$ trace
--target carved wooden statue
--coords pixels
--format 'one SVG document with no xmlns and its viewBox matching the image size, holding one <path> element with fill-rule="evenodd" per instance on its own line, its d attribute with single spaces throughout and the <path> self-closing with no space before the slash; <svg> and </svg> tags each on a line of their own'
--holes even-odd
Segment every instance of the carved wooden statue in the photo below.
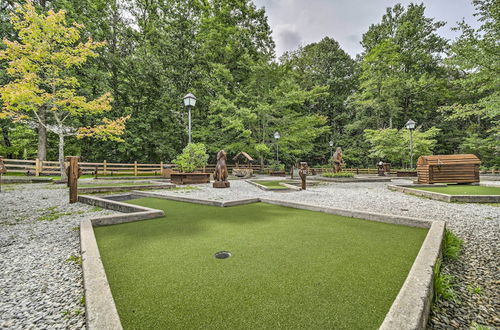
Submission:
<svg viewBox="0 0 500 330">
<path fill-rule="evenodd" d="M 227 155 L 225 151 L 223 150 L 222 150 L 217 153 L 217 163 L 215 171 L 213 177 L 214 175 L 214 180 L 213 187 L 216 188 L 226 188 L 230 187 L 230 183 L 227 180 L 228 176 L 228 172 L 226 164 Z"/>
<path fill-rule="evenodd" d="M 301 181 L 301 188 L 302 190 L 306 190 L 306 181 L 308 170 L 308 166 L 307 162 L 300 162 L 299 177 L 300 175 Z"/>
<path fill-rule="evenodd" d="M 341 147 L 337 147 L 335 152 L 333 155 L 333 171 L 334 173 L 338 173 L 342 171 L 342 166 L 344 165 L 342 151 Z"/>
</svg>

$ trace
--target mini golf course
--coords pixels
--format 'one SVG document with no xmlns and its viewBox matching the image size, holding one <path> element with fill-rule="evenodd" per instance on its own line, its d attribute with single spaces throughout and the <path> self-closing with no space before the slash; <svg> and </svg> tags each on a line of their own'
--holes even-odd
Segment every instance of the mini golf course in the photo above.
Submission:
<svg viewBox="0 0 500 330">
<path fill-rule="evenodd" d="M 255 329 L 298 328 L 374 329 L 379 327 L 400 289 L 427 233 L 425 229 L 362 220 L 262 203 L 258 203 L 225 208 L 151 198 L 140 198 L 127 203 L 164 210 L 166 216 L 162 218 L 94 228 L 102 260 L 122 324 L 125 329 L 182 328 L 234 329 L 251 328 Z M 213 255 L 220 251 L 230 251 L 231 257 L 217 260 Z"/>
<path fill-rule="evenodd" d="M 433 192 L 446 194 L 451 195 L 500 195 L 500 187 L 477 186 L 473 185 L 449 185 L 446 187 L 430 187 L 414 188 L 416 189 Z"/>
</svg>

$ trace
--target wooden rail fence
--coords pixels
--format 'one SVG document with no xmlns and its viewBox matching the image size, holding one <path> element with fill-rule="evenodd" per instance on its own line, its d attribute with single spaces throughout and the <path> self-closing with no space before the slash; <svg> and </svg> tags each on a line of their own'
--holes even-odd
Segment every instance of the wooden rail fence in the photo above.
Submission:
<svg viewBox="0 0 500 330">
<path fill-rule="evenodd" d="M 80 162 L 79 164 L 83 174 L 91 175 L 95 175 L 96 171 L 98 175 L 105 176 L 134 175 L 132 176 L 149 175 L 160 175 L 162 169 L 165 165 L 175 170 L 175 164 L 161 162 L 156 164 L 146 164 L 135 161 L 132 163 L 112 163 L 105 160 L 102 162 Z M 59 175 L 59 161 L 41 161 L 38 159 L 31 160 L 9 159 L 4 159 L 7 172 L 22 173 L 35 176 L 46 175 Z M 377 168 L 344 168 L 343 171 L 358 174 L 378 174 Z M 254 171 L 264 173 L 268 173 L 272 170 L 267 166 L 263 167 L 253 164 L 251 166 Z M 326 172 L 331 172 L 332 168 L 326 168 L 312 167 L 311 169 L 314 173 L 319 174 Z M 214 173 L 216 165 L 210 164 L 203 168 L 197 169 L 199 171 Z M 493 174 L 500 174 L 500 170 L 488 170 L 480 173 Z M 231 170 L 237 165 L 227 164 L 228 169 Z"/>
</svg>

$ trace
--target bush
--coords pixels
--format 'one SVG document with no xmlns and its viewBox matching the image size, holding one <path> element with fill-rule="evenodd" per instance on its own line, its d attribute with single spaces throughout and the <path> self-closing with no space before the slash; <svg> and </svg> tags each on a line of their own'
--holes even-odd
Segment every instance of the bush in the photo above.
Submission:
<svg viewBox="0 0 500 330">
<path fill-rule="evenodd" d="M 200 168 L 206 166 L 209 157 L 206 151 L 205 145 L 201 143 L 189 143 L 183 150 L 183 152 L 174 159 L 173 162 L 181 172 L 188 172 L 186 173 L 194 172 L 196 168 Z"/>
<path fill-rule="evenodd" d="M 327 172 L 322 174 L 323 177 L 334 178 L 350 178 L 354 177 L 354 173 L 348 172 L 343 172 L 335 173 L 331 172 Z"/>
<path fill-rule="evenodd" d="M 276 172 L 285 171 L 285 165 L 281 163 L 279 163 L 275 161 L 274 161 L 270 163 L 270 167 L 272 171 Z"/>
</svg>

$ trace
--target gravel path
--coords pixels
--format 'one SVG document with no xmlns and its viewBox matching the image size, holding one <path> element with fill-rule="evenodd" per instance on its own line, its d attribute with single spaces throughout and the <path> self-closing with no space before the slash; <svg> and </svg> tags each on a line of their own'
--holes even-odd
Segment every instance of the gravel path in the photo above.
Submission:
<svg viewBox="0 0 500 330">
<path fill-rule="evenodd" d="M 27 184 L 23 185 L 3 185 L 0 194 L 0 329 L 84 329 L 85 320 L 79 238 L 78 227 L 81 219 L 94 217 L 100 214 L 111 213 L 111 211 L 100 211 L 87 205 L 77 203 L 69 206 L 66 187 L 62 185 L 44 184 Z"/>
<path fill-rule="evenodd" d="M 264 191 L 243 181 L 232 181 L 230 189 L 213 189 L 210 184 L 197 185 L 195 190 L 155 191 L 155 193 L 170 195 L 183 195 L 198 198 L 226 201 L 252 197 L 263 197 L 315 204 L 317 205 L 407 216 L 430 219 L 438 219 L 446 221 L 447 227 L 464 241 L 462 256 L 455 262 L 446 262 L 443 266 L 444 272 L 455 276 L 457 302 L 446 301 L 439 303 L 432 313 L 428 327 L 430 329 L 474 329 L 482 325 L 500 329 L 500 207 L 490 205 L 449 203 L 425 199 L 397 192 L 389 191 L 386 187 L 388 183 L 327 183 L 312 187 L 300 192 L 272 192 Z M 391 183 L 411 183 L 406 180 L 395 180 Z M 277 178 L 270 177 L 258 179 L 272 180 Z"/>
<path fill-rule="evenodd" d="M 81 268 L 79 264 L 79 237 L 76 228 L 82 219 L 113 213 L 109 211 L 99 211 L 87 205 L 67 203 L 67 192 L 64 186 L 44 184 L 4 186 L 0 198 L 0 328 L 17 329 L 84 329 L 84 312 Z M 458 261 L 444 264 L 443 270 L 456 276 L 457 303 L 446 301 L 439 304 L 432 314 L 429 329 L 467 329 L 481 325 L 500 328 L 500 262 L 498 257 L 500 253 L 500 208 L 495 206 L 472 204 L 453 204 L 419 198 L 388 190 L 385 183 L 325 183 L 300 192 L 270 192 L 264 191 L 243 181 L 231 181 L 231 189 L 213 189 L 210 184 L 196 185 L 195 189 L 162 190 L 154 191 L 158 194 L 187 196 L 206 199 L 226 201 L 252 197 L 266 197 L 333 207 L 445 220 L 449 228 L 465 241 L 463 254 Z"/>
</svg>

